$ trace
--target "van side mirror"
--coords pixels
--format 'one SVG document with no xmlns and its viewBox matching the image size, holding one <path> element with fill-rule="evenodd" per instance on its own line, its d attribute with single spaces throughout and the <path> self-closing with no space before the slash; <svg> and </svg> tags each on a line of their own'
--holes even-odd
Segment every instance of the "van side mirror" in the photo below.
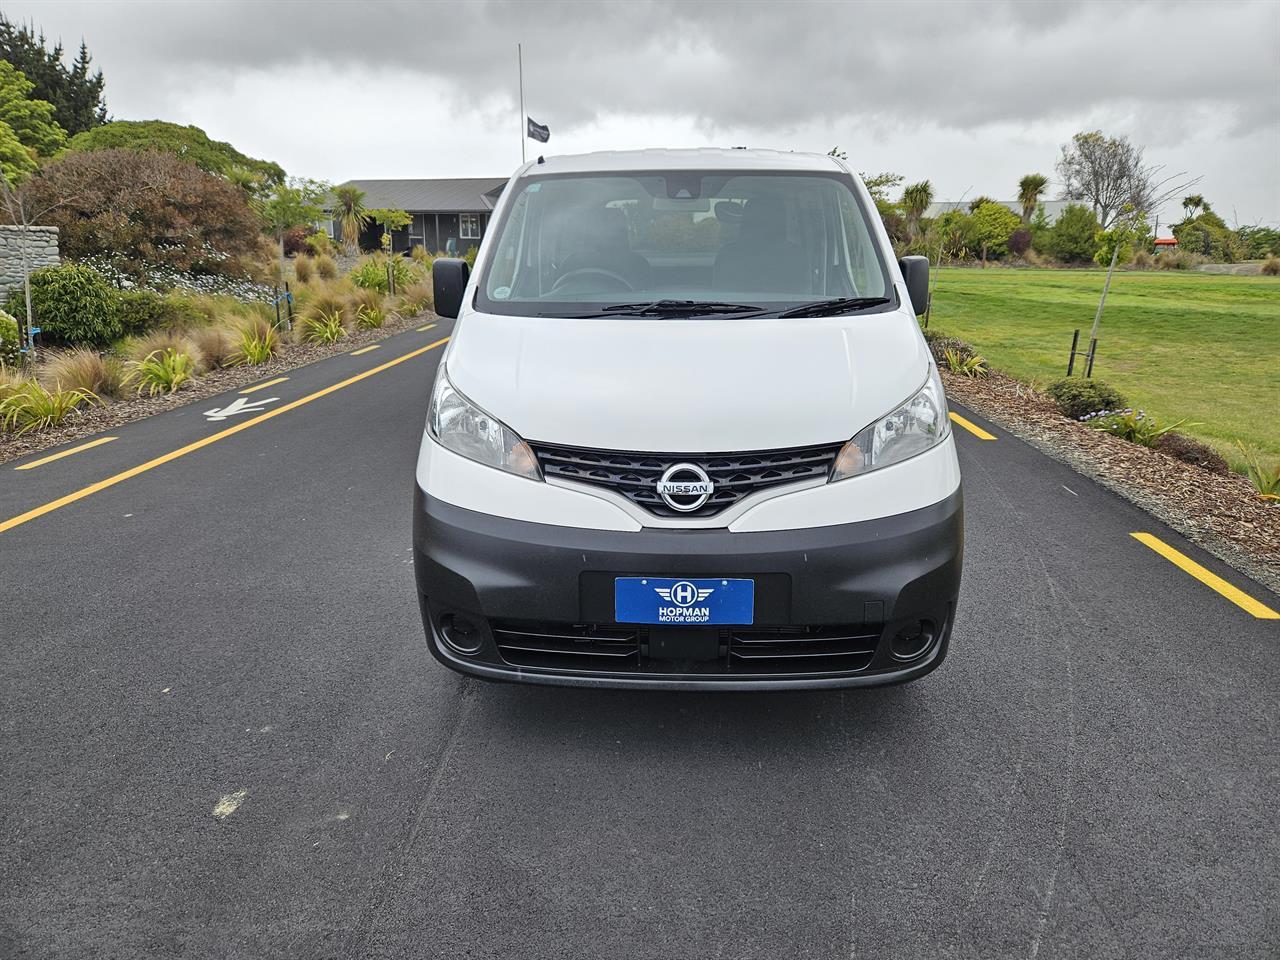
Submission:
<svg viewBox="0 0 1280 960">
<path fill-rule="evenodd" d="M 899 265 L 911 302 L 914 312 L 918 316 L 923 315 L 928 308 L 929 285 L 929 260 L 926 256 L 913 255 L 904 257 L 899 260 Z"/>
<path fill-rule="evenodd" d="M 432 265 L 434 309 L 439 316 L 456 320 L 460 312 L 470 272 L 469 264 L 464 260 L 451 258 L 437 258 Z"/>
</svg>

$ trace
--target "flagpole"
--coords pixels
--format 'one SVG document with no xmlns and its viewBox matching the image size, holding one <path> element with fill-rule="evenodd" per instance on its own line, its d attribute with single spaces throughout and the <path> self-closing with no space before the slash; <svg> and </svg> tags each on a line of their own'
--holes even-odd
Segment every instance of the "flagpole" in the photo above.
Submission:
<svg viewBox="0 0 1280 960">
<path fill-rule="evenodd" d="M 517 45 L 518 59 L 519 83 L 520 119 L 520 136 L 522 164 L 526 161 L 525 146 L 526 134 L 525 127 L 526 123 L 524 113 L 525 113 L 523 87 L 522 52 L 522 46 L 519 42 Z"/>
</svg>

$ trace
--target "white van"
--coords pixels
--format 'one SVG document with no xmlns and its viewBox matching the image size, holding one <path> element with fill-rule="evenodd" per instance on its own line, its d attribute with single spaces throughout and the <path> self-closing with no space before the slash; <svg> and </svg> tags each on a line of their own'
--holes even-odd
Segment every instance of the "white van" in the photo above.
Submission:
<svg viewBox="0 0 1280 960">
<path fill-rule="evenodd" d="M 843 687 L 905 681 L 931 672 L 945 657 L 959 590 L 963 539 L 961 481 L 943 388 L 916 319 L 927 299 L 927 259 L 897 260 L 871 200 L 857 176 L 833 157 L 754 150 L 653 150 L 541 158 L 518 169 L 498 202 L 472 272 L 463 260 L 434 261 L 435 309 L 458 320 L 437 374 L 417 468 L 414 535 L 416 579 L 430 650 L 447 667 L 488 679 L 601 687 L 724 690 Z"/>
</svg>

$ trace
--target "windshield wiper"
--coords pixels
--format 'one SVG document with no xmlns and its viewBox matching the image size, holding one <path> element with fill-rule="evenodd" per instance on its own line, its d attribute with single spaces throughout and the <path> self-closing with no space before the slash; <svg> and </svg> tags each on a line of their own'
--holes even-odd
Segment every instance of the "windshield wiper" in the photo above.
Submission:
<svg viewBox="0 0 1280 960">
<path fill-rule="evenodd" d="M 762 306 L 710 301 L 663 299 L 654 302 L 610 305 L 602 308 L 599 316 L 695 316 L 730 313 L 758 312 L 764 310 Z"/>
<path fill-rule="evenodd" d="M 846 313 L 858 309 L 891 303 L 890 298 L 880 297 L 846 298 L 821 300 L 784 311 L 778 314 L 778 318 L 815 317 L 830 316 Z"/>
</svg>

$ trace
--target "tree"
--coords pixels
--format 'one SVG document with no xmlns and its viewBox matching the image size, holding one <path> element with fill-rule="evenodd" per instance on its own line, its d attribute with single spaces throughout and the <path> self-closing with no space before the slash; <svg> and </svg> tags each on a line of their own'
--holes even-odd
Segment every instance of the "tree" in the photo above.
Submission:
<svg viewBox="0 0 1280 960">
<path fill-rule="evenodd" d="M 64 256 L 74 259 L 96 258 L 143 284 L 156 266 L 201 273 L 241 275 L 240 257 L 253 249 L 261 232 L 244 192 L 222 178 L 205 172 L 169 153 L 120 149 L 65 154 L 46 163 L 26 186 L 33 206 L 59 203 L 37 221 L 59 227 L 59 246 Z"/>
<path fill-rule="evenodd" d="M 44 33 L 37 34 L 27 25 L 16 25 L 0 12 L 0 59 L 11 64 L 34 84 L 33 98 L 53 104 L 54 119 L 70 136 L 107 122 L 107 108 L 103 97 L 104 81 L 101 71 L 91 72 L 92 59 L 84 42 L 70 68 L 63 62 L 63 49 L 60 43 L 47 50 Z"/>
<path fill-rule="evenodd" d="M 926 180 L 904 187 L 901 204 L 905 216 L 908 239 L 913 240 L 918 236 L 920 221 L 931 203 L 933 198 L 933 189 L 930 181 Z"/>
<path fill-rule="evenodd" d="M 35 359 L 34 326 L 34 314 L 30 279 L 32 271 L 31 267 L 29 233 L 30 227 L 63 205 L 72 202 L 75 198 L 69 195 L 60 195 L 53 191 L 47 191 L 42 198 L 34 198 L 30 180 L 12 183 L 7 179 L 0 176 L 0 199 L 3 203 L 3 212 L 8 223 L 19 228 L 23 235 L 23 241 L 19 246 L 18 252 L 22 267 L 22 287 L 25 310 L 25 323 L 20 334 L 26 345 L 25 354 L 28 363 Z"/>
<path fill-rule="evenodd" d="M 1139 245 L 1145 245 L 1150 233 L 1148 226 L 1143 219 L 1120 217 L 1114 223 L 1110 230 L 1097 232 L 1096 237 L 1097 248 L 1093 255 L 1093 261 L 1100 266 L 1105 266 L 1113 262 L 1118 265 L 1129 263 Z"/>
<path fill-rule="evenodd" d="M 998 201 L 984 195 L 980 195 L 969 202 L 968 207 L 969 213 L 974 213 L 982 206 L 990 204 L 998 204 Z"/>
<path fill-rule="evenodd" d="M 1018 199 L 1022 207 L 1022 223 L 1023 227 L 1029 227 L 1032 216 L 1048 183 L 1048 179 L 1044 176 L 1039 174 L 1028 174 L 1019 180 Z"/>
<path fill-rule="evenodd" d="M 23 149 L 15 150 L 8 135 L 0 134 L 6 143 L 3 152 L 3 176 L 13 184 L 19 176 L 35 171 L 38 158 L 52 155 L 65 144 L 66 134 L 53 118 L 53 106 L 46 101 L 30 98 L 35 86 L 8 62 L 0 60 L 0 130 L 6 131 Z"/>
<path fill-rule="evenodd" d="M 256 203 L 256 209 L 264 225 L 276 238 L 279 246 L 281 287 L 285 281 L 285 259 L 284 236 L 290 228 L 312 223 L 323 218 L 325 214 L 322 202 L 330 190 L 329 185 L 323 182 L 300 178 L 291 178 L 286 182 L 275 186 L 271 193 Z"/>
<path fill-rule="evenodd" d="M 333 212 L 341 233 L 341 243 L 348 254 L 358 250 L 360 235 L 369 218 L 367 211 L 364 205 L 365 193 L 353 185 L 337 186 L 333 191 L 334 203 Z"/>
<path fill-rule="evenodd" d="M 1056 168 L 1063 182 L 1062 198 L 1088 202 L 1105 231 L 1127 206 L 1135 217 L 1144 218 L 1157 210 L 1162 203 L 1199 179 L 1186 180 L 1184 173 L 1161 178 L 1163 166 L 1146 164 L 1143 148 L 1134 145 L 1126 137 L 1108 138 L 1098 131 L 1076 133 L 1070 144 L 1064 145 Z"/>
<path fill-rule="evenodd" d="M 1068 263 L 1086 263 L 1091 261 L 1098 246 L 1097 235 L 1099 229 L 1098 220 L 1090 208 L 1080 204 L 1068 204 L 1048 232 L 1048 252 L 1058 260 Z"/>
<path fill-rule="evenodd" d="M 970 234 L 970 243 L 981 250 L 981 256 L 984 266 L 989 255 L 1000 256 L 1007 252 L 1007 243 L 1012 233 L 1020 227 L 1019 217 L 999 202 L 985 202 L 971 213 Z"/>
<path fill-rule="evenodd" d="M 186 126 L 158 120 L 144 121 L 121 121 L 117 120 L 73 136 L 66 147 L 71 152 L 85 152 L 107 149 L 157 150 L 174 154 L 205 171 L 225 177 L 253 194 L 270 191 L 271 187 L 284 182 L 286 173 L 278 164 L 246 156 L 228 143 L 210 139 L 202 129 L 191 125 Z"/>
<path fill-rule="evenodd" d="M 1187 215 L 1185 219 L 1189 220 L 1194 219 L 1197 210 L 1204 206 L 1207 211 L 1208 207 L 1205 204 L 1204 197 L 1197 193 L 1194 193 L 1190 195 L 1182 198 L 1182 210 Z"/>
<path fill-rule="evenodd" d="M 368 212 L 368 216 L 382 228 L 381 246 L 386 253 L 390 254 L 392 246 L 392 232 L 408 226 L 412 221 L 412 216 L 405 211 L 394 209 L 379 208 Z"/>
</svg>

